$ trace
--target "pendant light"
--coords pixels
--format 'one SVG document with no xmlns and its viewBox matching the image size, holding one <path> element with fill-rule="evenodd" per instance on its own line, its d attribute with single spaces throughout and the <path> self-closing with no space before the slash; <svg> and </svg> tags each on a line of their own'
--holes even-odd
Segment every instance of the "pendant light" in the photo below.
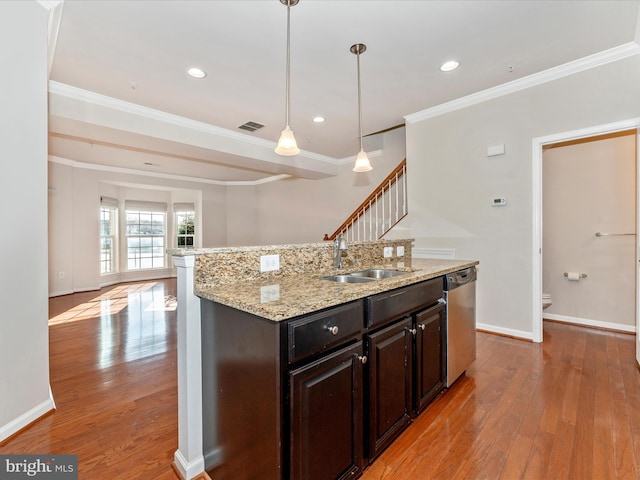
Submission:
<svg viewBox="0 0 640 480">
<path fill-rule="evenodd" d="M 364 172 L 371 171 L 372 167 L 369 161 L 367 154 L 363 151 L 362 119 L 361 94 L 360 75 L 360 54 L 366 51 L 366 44 L 355 44 L 350 47 L 350 51 L 357 56 L 357 70 L 358 92 L 359 131 L 360 139 L 360 150 L 357 155 L 353 171 L 356 172 Z"/>
<path fill-rule="evenodd" d="M 289 84 L 290 80 L 290 7 L 296 5 L 300 0 L 280 0 L 281 3 L 287 6 L 287 42 L 286 65 L 286 122 L 285 127 L 282 131 L 276 148 L 275 149 L 275 153 L 284 156 L 290 156 L 299 154 L 300 151 L 295 140 L 294 134 L 289 125 L 289 112 L 290 90 Z"/>
</svg>

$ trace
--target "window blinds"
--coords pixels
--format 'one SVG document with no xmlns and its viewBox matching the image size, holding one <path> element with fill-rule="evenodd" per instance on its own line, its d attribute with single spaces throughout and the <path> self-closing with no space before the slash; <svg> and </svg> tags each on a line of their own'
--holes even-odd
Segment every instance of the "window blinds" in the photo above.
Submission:
<svg viewBox="0 0 640 480">
<path fill-rule="evenodd" d="M 195 207 L 194 203 L 173 203 L 173 211 L 176 212 L 190 212 L 195 211 Z"/>
<path fill-rule="evenodd" d="M 118 199 L 110 197 L 102 196 L 101 195 L 100 200 L 101 206 L 103 207 L 118 208 L 119 204 L 119 203 Z"/>
<path fill-rule="evenodd" d="M 167 203 L 161 202 L 138 201 L 132 200 L 125 200 L 125 210 L 130 211 L 160 212 L 166 213 L 167 209 Z"/>
</svg>

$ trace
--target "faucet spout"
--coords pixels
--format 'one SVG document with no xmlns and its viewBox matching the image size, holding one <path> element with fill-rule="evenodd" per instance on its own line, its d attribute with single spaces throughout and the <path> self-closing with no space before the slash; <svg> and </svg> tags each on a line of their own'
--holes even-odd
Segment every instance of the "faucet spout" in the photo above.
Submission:
<svg viewBox="0 0 640 480">
<path fill-rule="evenodd" d="M 334 269 L 342 269 L 342 255 L 344 251 L 348 250 L 348 245 L 342 234 L 339 234 L 334 241 L 333 256 Z"/>
</svg>

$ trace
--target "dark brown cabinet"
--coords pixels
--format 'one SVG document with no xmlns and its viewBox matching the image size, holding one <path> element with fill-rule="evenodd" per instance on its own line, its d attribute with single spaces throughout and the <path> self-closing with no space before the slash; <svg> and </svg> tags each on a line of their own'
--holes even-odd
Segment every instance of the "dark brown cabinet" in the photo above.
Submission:
<svg viewBox="0 0 640 480">
<path fill-rule="evenodd" d="M 401 321 L 374 333 L 367 335 L 368 371 L 368 427 L 367 432 L 368 440 L 368 458 L 372 460 L 397 437 L 400 432 L 411 422 L 413 401 L 412 392 L 413 337 L 411 332 L 413 320 L 410 316 Z"/>
<path fill-rule="evenodd" d="M 428 404 L 444 387 L 445 374 L 444 369 L 444 338 L 445 328 L 444 305 L 441 303 L 415 314 L 415 330 L 416 334 L 415 349 L 415 398 L 414 402 L 416 413 L 422 411 Z"/>
<path fill-rule="evenodd" d="M 254 315 L 211 301 L 201 301 L 203 449 L 206 469 L 212 478 L 223 480 L 342 480 L 357 478 L 371 461 L 389 446 L 444 386 L 444 307 L 437 302 L 443 295 L 443 281 L 441 277 L 377 294 L 283 322 L 271 322 Z"/>
<path fill-rule="evenodd" d="M 363 378 L 363 348 L 362 341 L 289 372 L 290 395 L 289 412 L 291 421 L 290 434 L 290 480 L 319 480 L 355 478 L 362 471 L 363 461 L 362 382 Z"/>
<path fill-rule="evenodd" d="M 443 278 L 438 278 L 367 298 L 367 312 L 366 353 L 369 358 L 365 404 L 367 420 L 367 458 L 372 462 L 406 428 L 415 416 L 444 388 L 444 331 Z"/>
</svg>

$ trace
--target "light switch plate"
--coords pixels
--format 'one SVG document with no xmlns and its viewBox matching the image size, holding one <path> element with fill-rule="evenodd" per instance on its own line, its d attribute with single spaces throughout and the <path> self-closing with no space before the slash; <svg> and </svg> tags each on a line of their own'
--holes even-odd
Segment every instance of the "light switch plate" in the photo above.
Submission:
<svg viewBox="0 0 640 480">
<path fill-rule="evenodd" d="M 260 272 L 274 271 L 279 270 L 279 254 L 274 254 L 272 255 L 264 255 L 260 256 Z"/>
<path fill-rule="evenodd" d="M 384 259 L 385 258 L 389 258 L 393 256 L 393 247 L 391 246 L 387 247 L 384 247 L 383 252 Z"/>
</svg>

